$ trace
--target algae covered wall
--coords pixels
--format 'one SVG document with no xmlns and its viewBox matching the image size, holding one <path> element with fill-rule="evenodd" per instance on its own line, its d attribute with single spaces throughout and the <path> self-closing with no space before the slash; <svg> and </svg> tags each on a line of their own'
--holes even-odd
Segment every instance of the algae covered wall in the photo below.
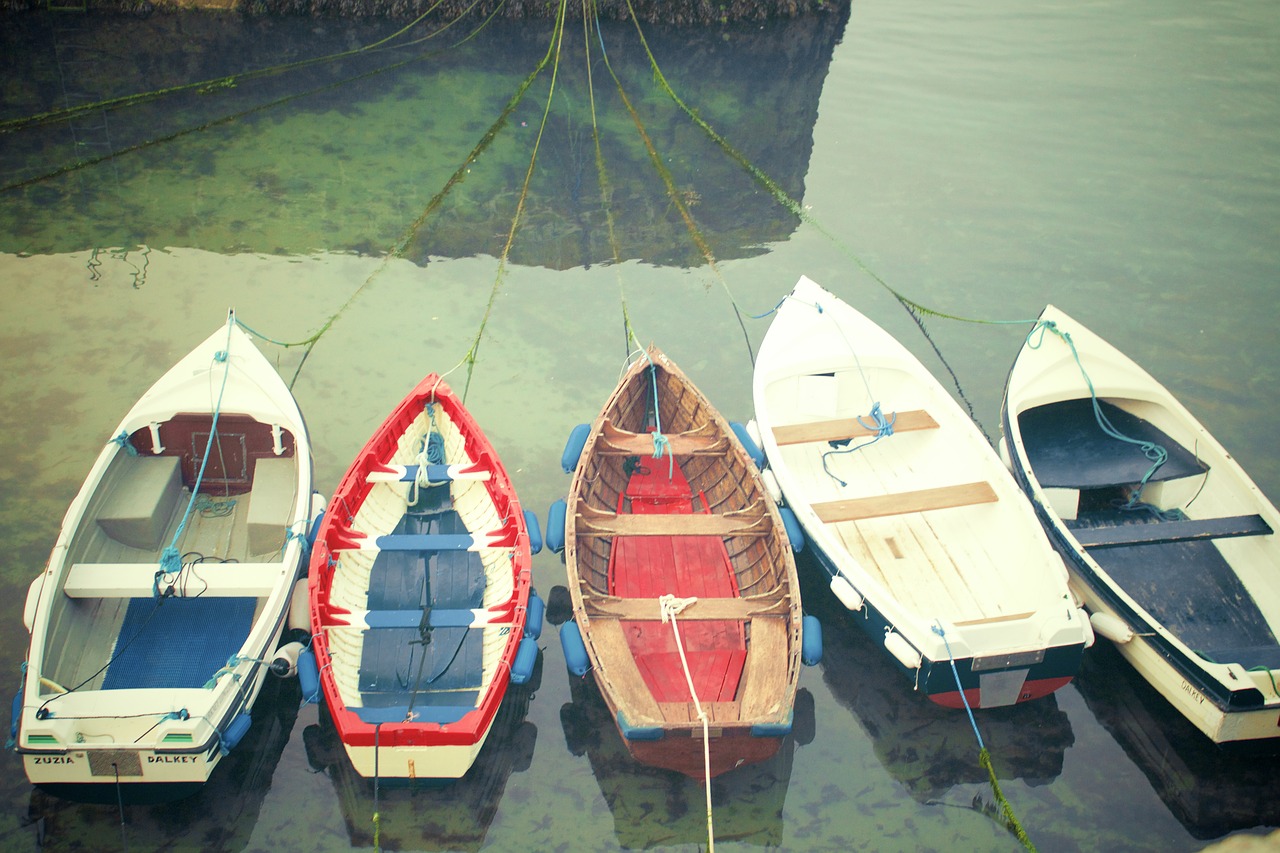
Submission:
<svg viewBox="0 0 1280 853">
<path fill-rule="evenodd" d="M 201 8 L 234 11 L 252 15 L 304 15 L 322 17 L 380 17 L 396 19 L 413 19 L 428 12 L 445 19 L 467 14 L 472 16 L 517 19 L 555 17 L 561 4 L 557 0 L 406 0 L 53 0 L 0 0 L 0 9 L 11 12 L 42 9 L 54 5 L 125 13 L 144 14 L 171 9 Z M 598 18 L 612 20 L 628 20 L 633 17 L 644 22 L 677 25 L 693 25 L 776 18 L 791 18 L 813 14 L 834 13 L 848 8 L 852 0 L 595 0 L 592 11 Z M 566 7 L 568 17 L 581 19 L 584 3 L 569 2 Z"/>
</svg>

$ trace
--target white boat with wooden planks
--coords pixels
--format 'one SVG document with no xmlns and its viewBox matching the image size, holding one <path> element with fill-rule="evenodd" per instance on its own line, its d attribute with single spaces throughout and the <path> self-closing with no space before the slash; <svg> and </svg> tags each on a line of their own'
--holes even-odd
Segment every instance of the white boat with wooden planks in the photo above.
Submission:
<svg viewBox="0 0 1280 853">
<path fill-rule="evenodd" d="M 1068 563 L 1074 587 L 1085 602 L 1098 633 L 1114 641 L 1123 657 L 1186 717 L 1215 742 L 1280 737 L 1280 644 L 1280 543 L 1275 535 L 1280 515 L 1231 455 L 1167 389 L 1124 354 L 1057 308 L 1048 305 L 1020 351 L 1008 377 L 1004 404 L 1002 444 L 1012 469 Z"/>
<path fill-rule="evenodd" d="M 568 667 L 574 675 L 592 674 L 627 749 L 638 762 L 704 779 L 772 757 L 790 731 L 804 642 L 807 663 L 820 657 L 820 633 L 803 618 L 794 557 L 781 515 L 763 486 L 758 469 L 727 421 L 664 353 L 652 346 L 631 364 L 594 422 L 576 429 L 564 456 L 564 470 L 574 472 L 569 498 L 554 505 L 548 523 L 548 543 L 564 552 L 574 617 L 559 628 Z"/>
<path fill-rule="evenodd" d="M 759 350 L 753 382 L 756 424 L 772 475 L 831 579 L 831 591 L 929 699 L 947 706 L 997 707 L 1045 696 L 1070 681 L 1092 636 L 1087 620 L 1070 595 L 1062 559 L 1052 549 L 1026 500 L 979 429 L 927 370 L 906 348 L 873 322 L 803 275 L 779 307 Z"/>
<path fill-rule="evenodd" d="M 101 802 L 156 802 L 194 794 L 249 728 L 251 708 L 281 637 L 295 582 L 304 563 L 307 536 L 324 503 L 312 490 L 312 458 L 307 429 L 289 389 L 231 316 L 226 324 L 170 369 L 139 399 L 109 439 L 67 512 L 45 570 L 31 584 L 23 617 L 31 636 L 23 688 L 15 709 L 15 743 L 30 782 L 63 798 Z"/>
</svg>

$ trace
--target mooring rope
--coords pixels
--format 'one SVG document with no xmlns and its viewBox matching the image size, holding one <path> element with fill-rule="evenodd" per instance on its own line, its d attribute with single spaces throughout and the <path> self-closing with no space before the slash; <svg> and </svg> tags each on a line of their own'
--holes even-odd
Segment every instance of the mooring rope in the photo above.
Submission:
<svg viewBox="0 0 1280 853">
<path fill-rule="evenodd" d="M 1059 329 L 1054 321 L 1038 320 L 1027 335 L 1026 342 L 1029 349 L 1039 349 L 1043 344 L 1045 331 L 1050 332 L 1066 343 L 1070 350 L 1089 391 L 1095 419 L 1100 429 L 1109 437 L 1138 447 L 1152 464 L 1140 481 L 1136 489 L 1122 508 L 1131 509 L 1145 506 L 1140 502 L 1141 495 L 1149 480 L 1168 459 L 1168 452 L 1163 446 L 1156 442 L 1132 438 L 1115 427 L 1102 409 L 1093 383 L 1080 358 L 1078 351 L 1070 334 Z"/>
<path fill-rule="evenodd" d="M 177 546 L 195 507 L 199 490 L 202 483 L 212 447 L 218 438 L 217 428 L 224 394 L 231 368 L 231 334 L 235 324 L 233 313 L 227 324 L 227 340 L 224 350 L 215 353 L 214 361 L 223 365 L 223 375 L 211 419 L 209 437 L 198 473 L 191 488 L 191 495 L 183 516 L 175 531 L 170 544 L 163 549 L 160 560 L 160 570 L 165 574 L 178 574 L 182 569 L 181 555 Z M 157 586 L 156 595 L 160 592 Z"/>
<path fill-rule="evenodd" d="M 704 258 L 709 268 L 724 289 L 737 318 L 749 356 L 749 360 L 754 364 L 754 351 L 740 310 L 717 263 L 713 252 L 694 219 L 685 200 L 677 188 L 674 179 L 651 139 L 641 118 L 628 97 L 620 79 L 609 62 L 602 35 L 597 27 L 603 62 L 614 82 L 621 100 L 628 112 L 644 145 L 651 164 L 663 183 L 669 200 L 678 212 L 694 245 Z M 661 78 L 661 74 L 644 38 L 640 25 L 628 0 L 628 8 L 649 58 L 656 78 Z"/>
<path fill-rule="evenodd" d="M 1021 825 L 1011 805 L 1003 795 L 996 776 L 989 752 L 984 743 L 960 679 L 951 648 L 945 632 L 940 621 L 936 621 L 931 631 L 943 639 L 947 652 L 950 665 L 961 700 L 980 748 L 979 764 L 987 770 L 993 792 L 1003 814 L 1005 825 L 1019 840 L 1028 851 L 1034 852 L 1036 848 Z"/>
<path fill-rule="evenodd" d="M 701 704 L 689 668 L 677 621 L 677 615 L 690 605 L 697 601 L 697 597 L 679 598 L 673 594 L 665 594 L 659 598 L 662 624 L 670 623 L 689 691 L 703 730 L 703 749 L 708 845 L 709 853 L 714 853 L 714 834 L 711 787 L 709 718 Z"/>
<path fill-rule="evenodd" d="M 547 54 L 537 68 L 539 72 L 554 55 L 549 90 L 538 130 L 534 142 L 529 162 L 505 243 L 499 255 L 497 271 L 478 330 L 471 346 L 463 360 L 467 365 L 466 376 L 461 397 L 465 404 L 482 339 L 498 294 L 506 275 L 509 256 L 527 200 L 530 185 L 535 171 L 540 145 L 545 132 L 556 88 L 567 5 L 567 0 L 560 0 L 555 23 Z"/>
</svg>

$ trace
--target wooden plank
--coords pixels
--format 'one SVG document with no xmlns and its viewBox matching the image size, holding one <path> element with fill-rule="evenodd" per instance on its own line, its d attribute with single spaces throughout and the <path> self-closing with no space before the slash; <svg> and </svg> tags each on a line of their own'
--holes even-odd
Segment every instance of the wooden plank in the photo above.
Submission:
<svg viewBox="0 0 1280 853">
<path fill-rule="evenodd" d="M 789 602 L 785 597 L 770 596 L 763 598 L 700 598 L 695 602 L 686 606 L 677 616 L 679 621 L 704 620 L 746 620 L 758 616 L 787 613 L 789 609 Z M 611 618 L 633 620 L 661 620 L 660 604 L 656 598 L 610 598 L 606 599 L 588 599 L 584 604 L 593 621 L 598 618 Z"/>
<path fill-rule="evenodd" d="M 870 497 L 848 499 L 817 503 L 812 506 L 819 519 L 827 523 L 858 520 L 950 508 L 981 503 L 995 502 L 998 498 L 990 484 L 984 481 Z"/>
<path fill-rule="evenodd" d="M 611 513 L 593 509 L 584 504 L 576 514 L 576 533 L 580 536 L 707 536 L 725 537 L 732 536 L 765 536 L 771 531 L 768 518 L 764 513 L 724 514 Z"/>
<path fill-rule="evenodd" d="M 855 419 L 838 419 L 825 421 L 778 426 L 773 429 L 775 439 L 780 446 L 813 442 L 836 441 L 874 436 L 878 431 L 873 427 L 869 428 Z M 938 425 L 928 412 L 921 410 L 909 410 L 895 413 L 892 428 L 895 433 L 938 428 Z"/>
<path fill-rule="evenodd" d="M 173 575 L 164 575 L 159 582 L 160 591 L 173 585 L 176 595 L 184 597 L 266 597 L 279 584 L 283 563 L 266 563 L 206 562 L 192 565 Z M 157 563 L 76 563 L 69 569 L 63 590 L 70 598 L 145 598 L 154 596 L 160 567 Z"/>
<path fill-rule="evenodd" d="M 1250 515 L 1197 520 L 1193 519 L 1129 524 L 1107 527 L 1073 529 L 1073 536 L 1086 548 L 1099 548 L 1192 541 L 1272 534 L 1272 529 L 1260 515 Z"/>
<path fill-rule="evenodd" d="M 589 620 L 583 639 L 595 650 L 598 664 L 597 671 L 608 683 L 609 689 L 618 708 L 624 711 L 629 722 L 633 725 L 650 725 L 663 721 L 663 715 L 644 681 L 623 633 L 621 622 L 613 619 Z"/>
<path fill-rule="evenodd" d="M 709 422 L 693 430 L 661 435 L 665 439 L 663 455 L 714 455 L 724 453 L 729 447 L 728 438 L 714 429 L 714 425 Z M 655 456 L 654 432 L 639 433 L 621 429 L 606 420 L 602 424 L 599 441 L 595 449 L 596 453 L 604 455 L 632 455 Z"/>
<path fill-rule="evenodd" d="M 788 621 L 786 616 L 752 618 L 750 625 L 749 646 L 740 696 L 742 719 L 747 720 L 775 714 L 787 687 L 790 658 L 788 647 Z"/>
</svg>

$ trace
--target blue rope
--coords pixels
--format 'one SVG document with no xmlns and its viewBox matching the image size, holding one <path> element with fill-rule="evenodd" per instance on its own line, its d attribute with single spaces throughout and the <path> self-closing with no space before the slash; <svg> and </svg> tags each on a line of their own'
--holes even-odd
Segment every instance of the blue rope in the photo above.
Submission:
<svg viewBox="0 0 1280 853">
<path fill-rule="evenodd" d="M 163 550 L 160 561 L 161 571 L 165 574 L 176 574 L 182 570 L 181 556 L 177 546 L 194 508 L 206 468 L 212 446 L 217 436 L 217 427 L 223 396 L 230 371 L 229 353 L 232 330 L 235 324 L 234 315 L 228 323 L 226 349 L 215 353 L 214 361 L 224 365 L 224 372 L 217 401 L 212 416 L 209 438 L 197 477 L 192 487 L 191 494 L 186 510 L 170 544 Z M 152 594 L 159 596 L 158 579 Z"/>
<path fill-rule="evenodd" d="M 1125 509 L 1139 506 L 1141 494 L 1150 479 L 1168 458 L 1167 450 L 1157 442 L 1145 441 L 1132 438 L 1119 431 L 1110 421 L 1102 409 L 1094 386 L 1080 359 L 1078 351 L 1070 334 L 1059 330 L 1055 321 L 1039 320 L 1027 336 L 1027 345 L 1029 349 L 1038 349 L 1043 343 L 1044 331 L 1049 331 L 1061 338 L 1069 347 L 1089 390 L 1096 421 L 1103 432 L 1110 437 L 1139 447 L 1148 460 L 1153 463 L 1141 479 L 1136 490 L 1125 505 Z M 1040 337 L 1033 343 L 1032 339 L 1038 332 Z"/>
<path fill-rule="evenodd" d="M 139 454 L 137 448 L 129 442 L 129 436 L 127 432 L 122 430 L 120 434 L 112 438 L 111 442 L 115 443 L 127 452 L 127 455 L 136 457 Z"/>
<path fill-rule="evenodd" d="M 943 639 L 947 652 L 951 669 L 962 701 L 981 750 L 986 749 L 979 731 L 971 708 L 968 702 L 955 664 L 954 657 L 944 630 L 941 628 L 941 623 L 935 620 L 935 625 L 931 626 L 931 630 Z"/>
<path fill-rule="evenodd" d="M 645 357 L 649 361 L 649 365 L 654 402 L 653 408 L 655 420 L 655 429 L 653 433 L 654 452 L 653 458 L 658 459 L 662 458 L 665 452 L 669 462 L 669 469 L 668 478 L 671 479 L 674 475 L 674 455 L 669 452 L 670 447 L 669 441 L 662 432 L 661 425 L 661 416 L 659 407 L 658 384 L 656 366 L 645 350 Z"/>
<path fill-rule="evenodd" d="M 850 453 L 873 444 L 882 438 L 894 434 L 893 426 L 896 421 L 896 412 L 888 420 L 882 413 L 880 403 L 875 402 L 868 416 L 872 422 L 865 422 L 861 416 L 856 418 L 859 425 L 866 429 L 875 433 L 875 437 L 870 440 L 854 446 L 835 449 L 823 453 L 822 462 L 824 471 L 830 477 L 838 482 L 842 487 L 848 484 L 828 468 L 828 457 L 837 454 Z"/>
</svg>

